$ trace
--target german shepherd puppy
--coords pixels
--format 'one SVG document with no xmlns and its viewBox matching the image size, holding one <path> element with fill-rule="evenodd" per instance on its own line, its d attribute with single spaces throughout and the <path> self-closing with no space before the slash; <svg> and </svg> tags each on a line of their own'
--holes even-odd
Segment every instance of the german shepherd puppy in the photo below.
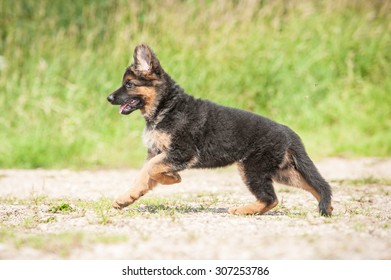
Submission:
<svg viewBox="0 0 391 280">
<path fill-rule="evenodd" d="M 108 96 L 107 100 L 114 105 L 120 105 L 118 113 L 128 115 L 139 108 L 146 122 L 144 140 L 148 149 L 147 160 L 138 177 L 129 190 L 112 203 L 114 208 L 121 209 L 133 203 L 159 183 L 164 185 L 179 183 L 181 179 L 179 172 L 188 168 L 208 168 L 221 167 L 237 163 L 244 182 L 256 198 L 256 202 L 245 206 L 229 208 L 228 212 L 232 214 L 262 214 L 276 206 L 278 202 L 273 186 L 273 181 L 284 184 L 301 188 L 311 193 L 318 201 L 321 215 L 330 216 L 332 212 L 331 200 L 332 194 L 330 186 L 323 178 L 307 154 L 299 136 L 289 128 L 262 116 L 238 109 L 221 106 L 206 100 L 196 99 L 185 92 L 163 69 L 154 53 L 147 45 L 141 44 L 136 47 L 134 53 L 134 63 L 127 68 L 123 76 L 121 87 Z"/>
</svg>

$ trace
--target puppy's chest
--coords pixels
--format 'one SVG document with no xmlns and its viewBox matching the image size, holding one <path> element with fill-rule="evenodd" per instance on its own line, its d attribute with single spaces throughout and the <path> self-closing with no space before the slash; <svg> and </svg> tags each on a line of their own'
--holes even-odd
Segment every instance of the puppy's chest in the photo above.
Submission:
<svg viewBox="0 0 391 280">
<path fill-rule="evenodd" d="M 143 139 L 144 145 L 146 145 L 148 149 L 159 153 L 168 150 L 171 144 L 171 137 L 168 133 L 158 130 L 154 129 L 152 130 L 146 129 L 144 130 Z"/>
</svg>

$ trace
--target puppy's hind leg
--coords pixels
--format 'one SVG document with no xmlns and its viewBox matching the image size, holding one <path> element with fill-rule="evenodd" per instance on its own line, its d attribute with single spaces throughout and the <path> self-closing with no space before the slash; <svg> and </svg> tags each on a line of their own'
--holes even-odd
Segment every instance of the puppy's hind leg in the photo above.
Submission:
<svg viewBox="0 0 391 280">
<path fill-rule="evenodd" d="M 240 163 L 239 164 L 239 169 L 243 180 L 257 200 L 256 202 L 243 206 L 230 208 L 228 211 L 230 214 L 241 215 L 251 215 L 262 214 L 272 209 L 278 204 L 278 200 L 275 193 L 274 188 L 272 183 L 271 174 L 267 165 L 265 165 L 263 169 L 261 164 L 257 164 L 257 161 L 253 159 L 249 159 Z"/>
</svg>

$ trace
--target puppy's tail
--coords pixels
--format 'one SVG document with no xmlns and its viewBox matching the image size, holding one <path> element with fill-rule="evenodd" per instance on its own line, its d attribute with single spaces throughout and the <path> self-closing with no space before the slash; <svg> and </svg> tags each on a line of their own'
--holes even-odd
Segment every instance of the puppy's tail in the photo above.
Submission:
<svg viewBox="0 0 391 280">
<path fill-rule="evenodd" d="M 330 186 L 327 182 L 321 175 L 316 167 L 306 152 L 300 138 L 298 144 L 291 147 L 292 151 L 291 155 L 294 163 L 295 168 L 300 174 L 303 178 L 307 184 L 308 190 L 318 199 L 319 203 L 319 208 L 321 215 L 326 216 L 331 216 L 333 209 L 331 203 L 332 195 L 332 191 Z"/>
</svg>

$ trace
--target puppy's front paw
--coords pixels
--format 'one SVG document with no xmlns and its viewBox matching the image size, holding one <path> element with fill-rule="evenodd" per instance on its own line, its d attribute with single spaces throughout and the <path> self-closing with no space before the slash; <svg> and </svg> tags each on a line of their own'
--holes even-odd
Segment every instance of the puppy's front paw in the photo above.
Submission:
<svg viewBox="0 0 391 280">
<path fill-rule="evenodd" d="M 119 197 L 121 198 L 119 198 L 112 203 L 112 207 L 116 209 L 120 210 L 128 206 L 133 203 L 133 201 L 130 197 L 128 198 L 124 198 L 126 199 Z"/>
</svg>

